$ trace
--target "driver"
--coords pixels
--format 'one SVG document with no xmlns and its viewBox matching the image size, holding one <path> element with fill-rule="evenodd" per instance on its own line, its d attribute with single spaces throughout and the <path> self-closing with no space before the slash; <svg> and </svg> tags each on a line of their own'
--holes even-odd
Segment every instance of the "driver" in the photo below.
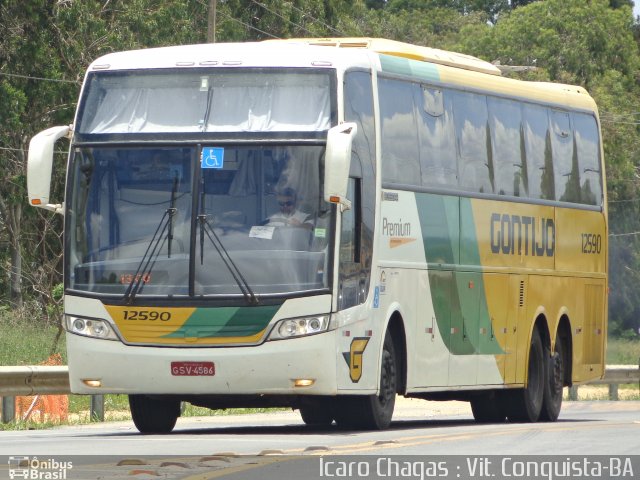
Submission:
<svg viewBox="0 0 640 480">
<path fill-rule="evenodd" d="M 279 206 L 279 211 L 269 217 L 267 225 L 280 227 L 285 226 L 290 226 L 306 228 L 310 230 L 313 228 L 313 220 L 310 215 L 302 211 L 297 209 L 297 193 L 293 188 L 287 187 L 277 192 L 277 199 Z"/>
</svg>

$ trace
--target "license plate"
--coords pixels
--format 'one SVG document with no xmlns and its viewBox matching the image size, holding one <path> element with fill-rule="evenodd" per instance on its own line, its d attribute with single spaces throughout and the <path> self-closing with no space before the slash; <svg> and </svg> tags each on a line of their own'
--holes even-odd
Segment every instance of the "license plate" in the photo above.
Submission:
<svg viewBox="0 0 640 480">
<path fill-rule="evenodd" d="M 213 362 L 190 362 L 171 362 L 171 374 L 174 376 L 215 376 L 215 366 Z"/>
</svg>

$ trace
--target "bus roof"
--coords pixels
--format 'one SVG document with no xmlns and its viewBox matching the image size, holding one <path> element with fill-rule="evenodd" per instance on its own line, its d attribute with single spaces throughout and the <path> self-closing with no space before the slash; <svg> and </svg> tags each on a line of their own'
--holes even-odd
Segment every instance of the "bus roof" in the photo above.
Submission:
<svg viewBox="0 0 640 480">
<path fill-rule="evenodd" d="M 316 46 L 330 46 L 344 48 L 364 48 L 378 53 L 406 58 L 420 61 L 443 65 L 499 76 L 501 75 L 500 69 L 493 64 L 469 55 L 395 41 L 386 39 L 353 37 L 351 38 L 329 38 L 274 40 L 267 40 L 267 42 L 303 43 Z"/>
<path fill-rule="evenodd" d="M 304 44 L 314 46 L 337 47 L 341 49 L 366 49 L 382 55 L 396 57 L 398 61 L 384 61 L 381 56 L 381 70 L 416 77 L 420 79 L 453 84 L 459 87 L 473 88 L 508 96 L 515 96 L 521 99 L 557 104 L 561 106 L 597 111 L 596 104 L 585 89 L 579 86 L 554 83 L 525 81 L 501 77 L 501 70 L 493 64 L 469 55 L 410 44 L 386 39 L 353 37 L 349 38 L 304 38 L 280 40 L 267 40 L 266 43 Z M 415 61 L 435 65 L 432 69 L 416 67 Z"/>
</svg>

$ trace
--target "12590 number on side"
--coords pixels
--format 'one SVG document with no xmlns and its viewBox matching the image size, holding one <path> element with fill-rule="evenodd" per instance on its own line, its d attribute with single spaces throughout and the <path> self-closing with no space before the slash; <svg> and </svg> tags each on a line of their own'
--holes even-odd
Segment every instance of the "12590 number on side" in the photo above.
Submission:
<svg viewBox="0 0 640 480">
<path fill-rule="evenodd" d="M 582 242 L 582 253 L 589 254 L 600 254 L 602 251 L 602 236 L 599 234 L 583 233 L 581 234 Z"/>
</svg>

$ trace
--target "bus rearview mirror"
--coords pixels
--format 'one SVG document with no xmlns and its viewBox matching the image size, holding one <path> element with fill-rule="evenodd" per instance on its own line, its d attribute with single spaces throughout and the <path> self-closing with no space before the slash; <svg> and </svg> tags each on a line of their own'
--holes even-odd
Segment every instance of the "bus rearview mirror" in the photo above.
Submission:
<svg viewBox="0 0 640 480">
<path fill-rule="evenodd" d="M 347 187 L 350 167 L 352 143 L 353 139 L 357 132 L 357 125 L 351 122 L 347 122 L 334 127 L 328 131 L 325 158 L 324 193 L 325 202 L 338 203 L 346 207 L 350 206 L 347 197 Z"/>
<path fill-rule="evenodd" d="M 27 169 L 27 184 L 29 203 L 30 205 L 59 213 L 63 211 L 61 204 L 54 204 L 50 203 L 50 191 L 53 161 L 54 145 L 60 138 L 68 136 L 71 130 L 70 126 L 56 126 L 43 131 L 34 136 L 31 140 L 29 146 Z"/>
</svg>

